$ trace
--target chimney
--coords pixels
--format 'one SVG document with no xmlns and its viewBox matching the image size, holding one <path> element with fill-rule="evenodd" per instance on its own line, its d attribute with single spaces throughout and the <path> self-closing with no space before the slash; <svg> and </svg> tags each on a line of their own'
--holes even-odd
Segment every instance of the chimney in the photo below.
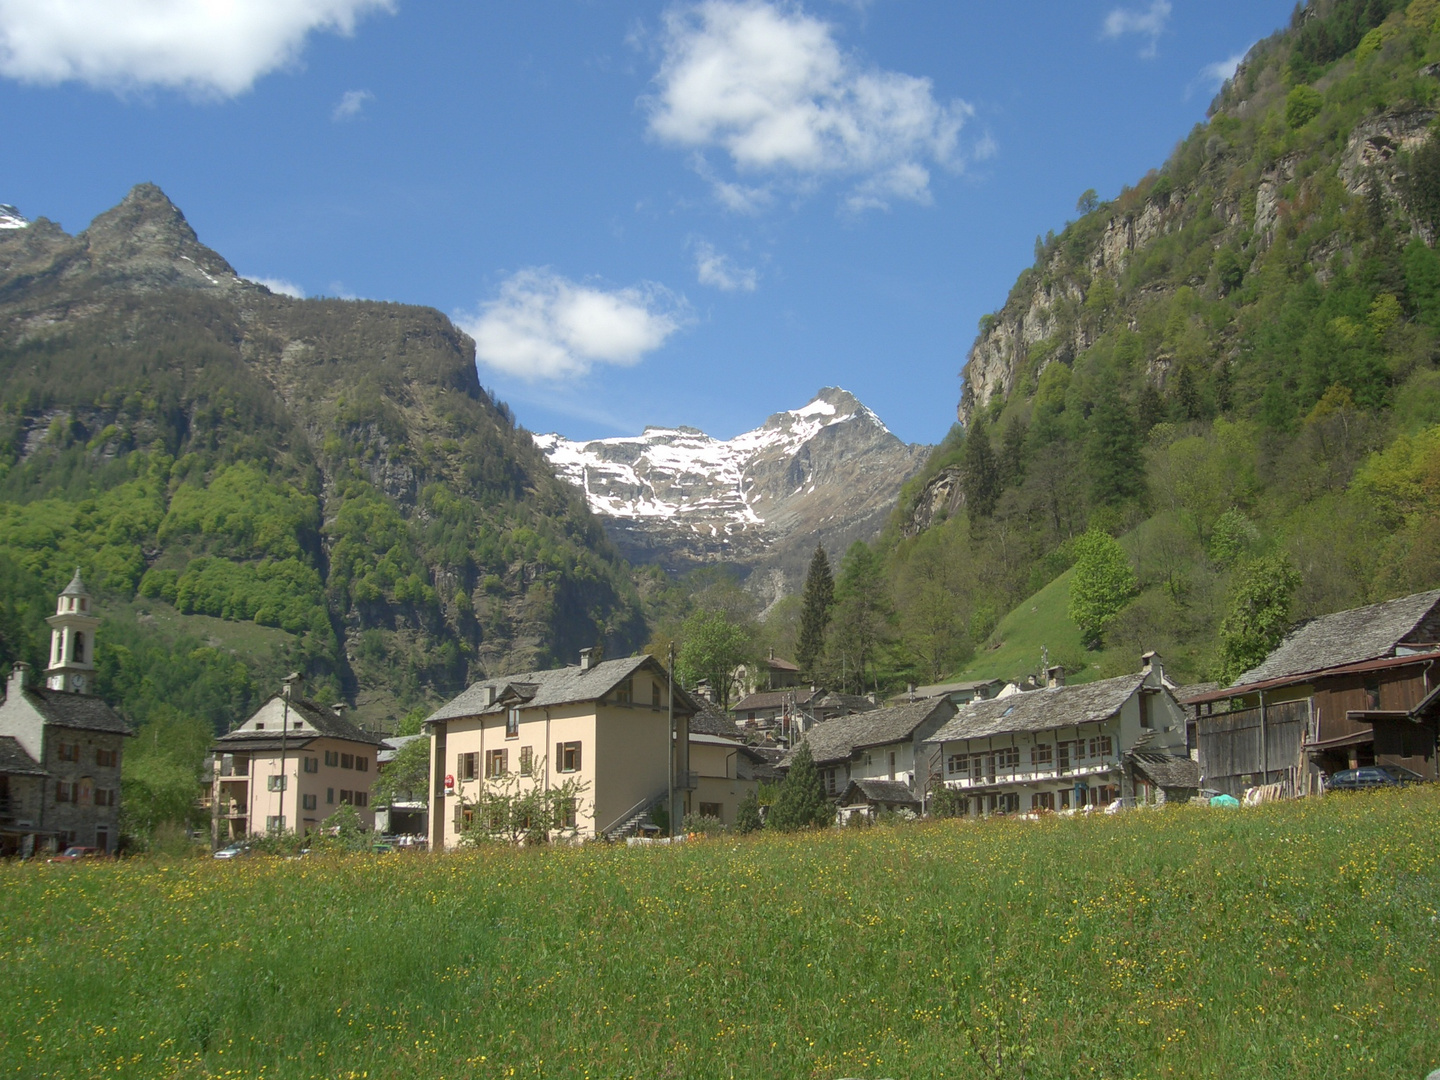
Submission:
<svg viewBox="0 0 1440 1080">
<path fill-rule="evenodd" d="M 7 700 L 12 701 L 18 700 L 18 696 L 22 693 L 25 686 L 28 674 L 28 664 L 18 660 L 14 662 L 7 686 Z"/>
<path fill-rule="evenodd" d="M 338 717 L 343 719 L 348 706 L 345 702 L 338 702 L 331 706 L 333 713 Z"/>
<path fill-rule="evenodd" d="M 1052 665 L 1046 669 L 1045 674 L 1046 684 L 1047 688 L 1052 688 L 1063 687 L 1065 684 L 1065 672 L 1063 666 L 1059 665 Z"/>
<path fill-rule="evenodd" d="M 592 665 L 592 660 L 593 648 L 584 648 L 579 651 L 579 666 L 581 671 L 589 671 Z"/>
<path fill-rule="evenodd" d="M 300 689 L 303 683 L 303 675 L 298 672 L 293 672 L 283 679 L 283 696 L 291 701 L 300 698 Z"/>
<path fill-rule="evenodd" d="M 1147 676 L 1157 673 L 1163 681 L 1163 669 L 1157 652 L 1153 650 L 1143 653 L 1141 659 L 1141 672 Z"/>
</svg>

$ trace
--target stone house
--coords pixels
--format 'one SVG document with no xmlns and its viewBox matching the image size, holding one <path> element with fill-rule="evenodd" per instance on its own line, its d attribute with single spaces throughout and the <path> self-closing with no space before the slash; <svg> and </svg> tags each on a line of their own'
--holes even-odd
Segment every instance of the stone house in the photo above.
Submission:
<svg viewBox="0 0 1440 1080">
<path fill-rule="evenodd" d="M 79 845 L 114 852 L 119 838 L 121 763 L 125 739 L 134 733 L 125 719 L 92 693 L 94 672 L 94 632 L 100 623 L 78 570 L 58 599 L 56 613 L 48 618 L 52 630 L 51 655 L 45 687 L 27 686 L 28 666 L 15 663 L 0 708 L 0 853 L 28 855 L 38 849 Z"/>
<path fill-rule="evenodd" d="M 1162 763 L 1152 763 L 1141 770 L 1143 790 L 1136 789 L 1136 755 L 1148 755 L 1181 769 L 1188 768 L 1184 713 L 1164 681 L 1162 665 L 1149 653 L 1139 673 L 1071 687 L 1058 682 L 1042 689 L 976 702 L 959 711 L 930 741 L 941 752 L 943 784 L 962 793 L 970 816 L 1108 805 L 1113 802 L 1159 801 L 1173 777 L 1165 772 L 1165 784 L 1155 782 L 1149 768 L 1161 773 Z"/>
<path fill-rule="evenodd" d="M 828 796 L 839 799 L 855 779 L 898 781 L 923 802 L 935 767 L 934 753 L 925 745 L 957 712 L 949 698 L 939 697 L 863 712 L 818 723 L 804 735 L 803 744 L 808 745 Z M 787 769 L 798 747 L 781 760 Z"/>
</svg>

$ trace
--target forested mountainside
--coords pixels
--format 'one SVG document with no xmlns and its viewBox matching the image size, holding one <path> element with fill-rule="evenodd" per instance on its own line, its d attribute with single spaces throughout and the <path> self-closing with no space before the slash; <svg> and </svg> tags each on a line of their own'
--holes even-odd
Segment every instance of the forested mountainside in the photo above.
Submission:
<svg viewBox="0 0 1440 1080">
<path fill-rule="evenodd" d="M 576 492 L 556 479 L 531 439 L 478 383 L 472 343 L 435 310 L 396 304 L 291 299 L 239 278 L 221 257 L 204 246 L 159 188 L 143 185 L 73 238 L 44 219 L 0 229 L 0 666 L 22 658 L 43 669 L 49 642 L 43 618 L 77 564 L 102 600 L 99 691 L 140 722 L 174 717 L 234 722 L 293 667 L 311 676 L 310 697 L 353 702 L 362 721 L 401 717 L 453 692 L 481 674 L 539 667 L 601 642 L 623 654 L 644 643 L 644 623 L 629 572 Z"/>
<path fill-rule="evenodd" d="M 1289 27 L 1258 44 L 1169 161 L 1108 202 L 1084 192 L 1078 219 L 1036 241 L 1035 264 L 1019 276 L 1002 308 L 984 318 L 964 372 L 961 421 L 905 491 L 886 543 L 893 610 L 891 671 L 939 674 L 983 661 L 997 618 L 1068 570 L 1087 529 L 1119 537 L 1136 580 L 1119 579 L 1086 652 L 1063 658 L 1094 673 L 1132 669 L 1141 647 L 1160 649 L 1183 678 L 1225 677 L 1247 626 L 1315 615 L 1440 584 L 1440 259 L 1434 248 L 1440 228 L 1440 7 L 1435 0 L 1319 0 L 1297 10 Z"/>
</svg>

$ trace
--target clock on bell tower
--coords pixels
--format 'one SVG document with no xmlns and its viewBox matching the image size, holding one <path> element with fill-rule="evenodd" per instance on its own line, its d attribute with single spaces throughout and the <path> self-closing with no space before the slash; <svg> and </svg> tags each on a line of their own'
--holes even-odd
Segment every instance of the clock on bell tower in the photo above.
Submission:
<svg viewBox="0 0 1440 1080">
<path fill-rule="evenodd" d="M 78 566 L 74 577 L 58 598 L 56 613 L 47 619 L 52 631 L 50 664 L 47 670 L 47 685 L 49 689 L 80 693 L 87 693 L 94 670 L 94 653 L 95 631 L 101 621 L 92 612 L 92 599 L 81 578 Z"/>
</svg>

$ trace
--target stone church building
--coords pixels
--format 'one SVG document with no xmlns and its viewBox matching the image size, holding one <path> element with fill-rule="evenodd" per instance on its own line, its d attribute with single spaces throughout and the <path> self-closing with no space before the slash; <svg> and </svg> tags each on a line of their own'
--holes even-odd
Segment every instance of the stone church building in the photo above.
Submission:
<svg viewBox="0 0 1440 1080">
<path fill-rule="evenodd" d="M 114 852 L 119 838 L 121 766 L 124 739 L 133 733 L 125 720 L 92 693 L 95 664 L 95 633 L 100 621 L 94 614 L 92 599 L 78 571 L 59 597 L 55 614 L 47 618 L 53 632 L 45 687 L 27 685 L 29 672 L 24 662 L 15 663 L 0 706 L 0 855 L 29 855 L 41 850 L 77 845 Z"/>
</svg>

